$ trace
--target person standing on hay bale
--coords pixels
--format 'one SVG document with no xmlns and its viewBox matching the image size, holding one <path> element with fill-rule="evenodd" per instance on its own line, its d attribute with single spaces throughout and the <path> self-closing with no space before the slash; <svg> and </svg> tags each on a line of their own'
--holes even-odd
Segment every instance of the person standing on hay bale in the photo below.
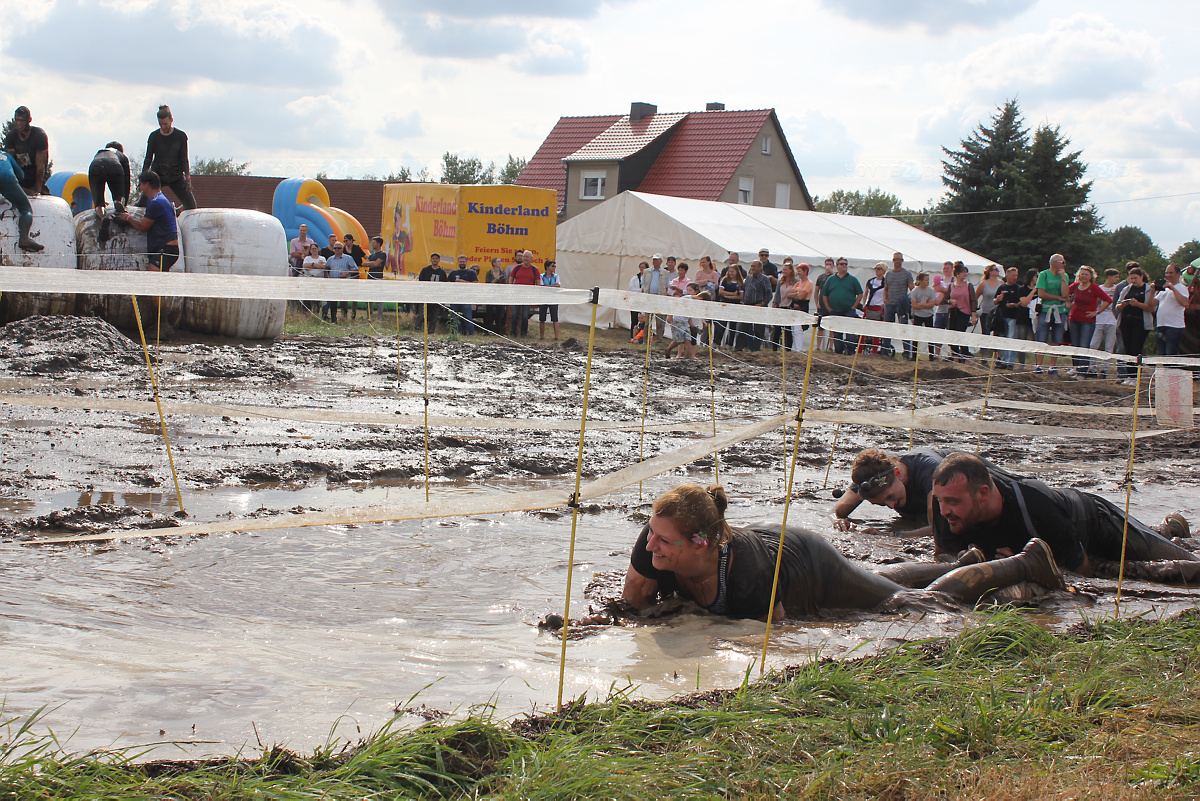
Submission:
<svg viewBox="0 0 1200 801">
<path fill-rule="evenodd" d="M 947 456 L 934 472 L 930 516 L 936 553 L 957 553 L 964 548 L 977 547 L 988 559 L 1011 556 L 1036 537 L 1048 543 L 1059 563 L 1078 575 L 1115 577 L 1119 573 L 1123 539 L 1127 530 L 1125 576 L 1170 583 L 1200 582 L 1200 557 L 1167 538 L 1186 538 L 1191 534 L 1187 521 L 1178 513 L 1167 515 L 1157 532 L 1098 495 L 1067 488 L 1053 488 L 1035 479 L 994 476 L 984 461 L 975 455 L 958 452 Z"/>
<path fill-rule="evenodd" d="M 653 515 L 635 543 L 622 592 L 623 601 L 639 610 L 647 610 L 658 597 L 680 596 L 715 614 L 733 618 L 767 620 L 812 616 L 824 610 L 847 609 L 872 610 L 911 608 L 927 610 L 951 603 L 975 604 L 988 593 L 1028 582 L 1059 589 L 1065 586 L 1049 547 L 1040 540 L 1032 540 L 1020 555 L 985 563 L 939 566 L 944 573 L 924 590 L 910 590 L 884 576 L 857 567 L 818 534 L 790 525 L 785 532 L 776 603 L 770 606 L 780 529 L 778 525 L 730 526 L 724 516 L 729 501 L 722 486 L 682 485 L 659 496 L 653 507 Z"/>
</svg>

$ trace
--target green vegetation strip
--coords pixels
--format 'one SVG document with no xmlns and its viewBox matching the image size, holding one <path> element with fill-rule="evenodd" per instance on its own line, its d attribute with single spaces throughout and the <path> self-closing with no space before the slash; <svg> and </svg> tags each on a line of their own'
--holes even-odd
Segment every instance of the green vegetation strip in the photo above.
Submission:
<svg viewBox="0 0 1200 801">
<path fill-rule="evenodd" d="M 1193 610 L 1171 620 L 1128 619 L 1076 625 L 1063 636 L 1049 634 L 1017 612 L 981 618 L 956 639 L 915 642 L 855 661 L 822 660 L 772 673 L 763 681 L 664 702 L 639 701 L 628 691 L 614 691 L 602 702 L 577 701 L 558 714 L 505 723 L 485 714 L 401 732 L 389 728 L 357 744 L 336 743 L 305 757 L 276 747 L 256 758 L 139 763 L 136 753 L 67 754 L 53 735 L 36 736 L 37 719 L 10 720 L 0 753 L 0 798 L 369 798 L 424 797 L 571 798 L 751 797 L 848 798 L 1006 797 L 1181 798 L 1200 794 L 1200 615 Z"/>
</svg>

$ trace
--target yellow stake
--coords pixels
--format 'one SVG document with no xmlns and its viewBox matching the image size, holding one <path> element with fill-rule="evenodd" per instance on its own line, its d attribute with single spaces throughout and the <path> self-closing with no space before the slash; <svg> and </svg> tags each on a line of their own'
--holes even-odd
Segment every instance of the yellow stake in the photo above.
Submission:
<svg viewBox="0 0 1200 801">
<path fill-rule="evenodd" d="M 428 410 L 429 404 L 428 381 L 428 304 L 424 304 L 423 308 L 424 354 L 424 386 L 423 390 L 424 402 L 424 417 L 425 483 L 426 501 L 429 502 L 430 498 L 429 440 Z"/>
<path fill-rule="evenodd" d="M 922 348 L 919 346 L 924 343 L 917 342 L 918 347 L 915 352 L 914 363 L 913 393 L 910 414 L 915 416 L 916 405 L 917 401 L 917 392 L 919 368 L 919 364 Z M 911 450 L 913 446 L 914 428 L 910 426 L 909 430 L 910 434 L 908 449 Z"/>
<path fill-rule="evenodd" d="M 131 295 L 135 317 L 150 377 L 151 384 L 160 420 L 160 427 L 163 436 L 177 497 L 180 511 L 186 514 L 179 485 L 161 404 L 157 379 L 145 337 L 136 296 Z"/>
<path fill-rule="evenodd" d="M 709 333 L 710 381 L 710 397 L 712 408 L 713 437 L 717 437 L 717 420 L 715 406 L 715 375 L 713 349 L 714 324 L 712 320 L 708 321 Z M 719 484 L 719 453 L 713 452 L 714 468 L 714 483 Z"/>
<path fill-rule="evenodd" d="M 845 392 L 838 406 L 838 412 L 842 411 L 851 388 L 857 360 L 863 341 L 863 335 L 859 335 L 858 344 L 855 350 Z M 835 434 L 832 445 L 822 488 L 827 487 L 829 475 L 833 457 L 836 450 L 837 441 L 839 436 L 841 423 L 839 421 L 835 427 Z"/>
<path fill-rule="evenodd" d="M 1124 515 L 1121 556 L 1119 571 L 1117 593 L 1115 605 L 1115 613 L 1119 617 L 1124 571 L 1127 541 L 1129 511 L 1132 488 L 1132 479 L 1137 427 L 1137 416 L 1140 399 L 1140 382 L 1142 371 L 1142 361 L 1139 355 L 1137 366 L 1136 379 L 1137 383 L 1135 388 L 1129 458 L 1127 468 L 1127 486 Z"/>
<path fill-rule="evenodd" d="M 987 411 L 991 385 L 994 373 L 994 368 L 996 357 L 996 351 L 993 351 L 989 365 L 988 379 L 986 384 L 985 393 L 979 419 L 983 421 Z M 981 430 L 977 435 L 976 453 L 978 454 L 981 446 L 982 434 Z"/>
<path fill-rule="evenodd" d="M 639 441 L 639 463 L 644 461 L 644 447 L 645 423 L 648 398 L 648 372 L 651 350 L 651 336 L 654 326 L 654 316 L 647 313 L 646 327 L 643 332 L 646 344 L 643 391 L 643 405 L 641 415 L 641 431 Z M 642 500 L 642 481 L 639 481 L 639 504 Z"/>
<path fill-rule="evenodd" d="M 566 592 L 561 639 L 560 660 L 557 709 L 561 712 L 565 677 L 566 648 L 569 628 L 569 619 L 579 505 L 586 425 L 591 369 L 594 346 L 596 317 L 598 306 L 598 288 L 596 288 L 592 303 L 592 311 L 590 327 L 588 355 L 585 371 L 585 381 L 583 390 L 580 429 L 575 486 L 572 505 L 573 509 L 571 534 L 568 558 Z"/>
<path fill-rule="evenodd" d="M 775 608 L 783 548 L 798 452 L 798 447 L 802 426 L 817 331 L 815 324 L 811 329 L 810 346 L 808 354 L 805 375 L 802 387 L 802 396 L 797 417 L 795 438 L 786 489 L 784 510 L 777 553 L 773 583 L 769 606 L 769 611 L 760 662 L 760 676 L 765 670 L 765 664 L 773 618 L 772 612 Z"/>
</svg>

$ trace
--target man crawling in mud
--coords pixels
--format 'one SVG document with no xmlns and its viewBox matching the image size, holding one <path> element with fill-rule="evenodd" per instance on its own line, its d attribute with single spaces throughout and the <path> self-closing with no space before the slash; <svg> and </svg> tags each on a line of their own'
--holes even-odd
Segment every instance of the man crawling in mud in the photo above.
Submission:
<svg viewBox="0 0 1200 801">
<path fill-rule="evenodd" d="M 980 457 L 961 452 L 948 455 L 934 472 L 929 514 L 937 553 L 955 553 L 967 546 L 977 547 L 988 558 L 1012 556 L 1036 537 L 1048 543 L 1057 562 L 1078 575 L 1115 577 L 1120 566 L 1124 538 L 1125 576 L 1170 583 L 1200 582 L 1200 558 L 1166 537 L 1189 537 L 1189 524 L 1179 513 L 1168 515 L 1160 527 L 1161 534 L 1097 495 L 1067 488 L 1053 488 L 1035 479 L 997 476 Z"/>
<path fill-rule="evenodd" d="M 731 527 L 724 518 L 728 500 L 723 488 L 682 485 L 657 498 L 651 518 L 634 547 L 622 594 L 624 601 L 640 611 L 660 597 L 680 596 L 716 614 L 733 618 L 774 619 L 808 617 L 830 609 L 882 610 L 942 608 L 948 603 L 974 604 L 989 592 L 1027 582 L 1058 589 L 1065 587 L 1050 548 L 1042 540 L 1032 539 L 1020 554 L 984 563 L 978 551 L 969 551 L 960 564 L 927 565 L 941 574 L 926 590 L 910 590 L 886 577 L 855 566 L 818 534 L 796 527 L 786 528 L 776 602 L 770 604 L 779 534 L 778 526 Z"/>
<path fill-rule="evenodd" d="M 890 507 L 903 518 L 910 521 L 928 523 L 929 498 L 933 487 L 933 473 L 945 458 L 956 451 L 952 449 L 919 448 L 898 455 L 878 448 L 868 448 L 857 455 L 851 468 L 851 484 L 839 497 L 833 511 L 833 525 L 836 530 L 845 531 L 857 530 L 869 534 L 880 533 L 869 526 L 856 526 L 850 519 L 851 513 L 864 501 L 873 505 Z M 983 460 L 991 474 L 1005 478 L 1020 478 L 987 461 Z M 910 537 L 931 535 L 931 528 L 927 525 L 905 533 Z"/>
</svg>

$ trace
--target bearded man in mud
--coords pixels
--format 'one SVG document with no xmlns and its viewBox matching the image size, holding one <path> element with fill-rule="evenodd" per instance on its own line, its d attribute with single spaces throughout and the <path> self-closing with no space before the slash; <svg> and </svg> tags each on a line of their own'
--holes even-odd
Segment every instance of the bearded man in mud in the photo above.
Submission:
<svg viewBox="0 0 1200 801">
<path fill-rule="evenodd" d="M 850 486 L 839 498 L 834 508 L 834 529 L 841 531 L 857 530 L 870 534 L 881 533 L 869 526 L 857 527 L 848 517 L 864 501 L 873 505 L 890 507 L 904 519 L 927 524 L 929 500 L 933 485 L 933 474 L 944 459 L 956 450 L 950 449 L 919 448 L 898 455 L 876 448 L 870 448 L 859 453 L 852 466 Z M 1020 478 L 985 460 L 985 465 L 991 474 L 1007 478 Z M 932 531 L 927 525 L 905 533 L 909 537 L 928 536 Z"/>
<path fill-rule="evenodd" d="M 1035 479 L 995 476 L 981 458 L 962 452 L 948 455 L 934 472 L 929 514 L 937 553 L 957 553 L 964 547 L 976 547 L 988 558 L 1009 557 L 1037 537 L 1049 544 L 1058 563 L 1078 575 L 1116 577 L 1120 567 L 1123 538 L 1127 531 L 1125 575 L 1167 583 L 1190 583 L 1200 580 L 1200 557 L 1169 540 L 1168 536 L 1187 538 L 1190 532 L 1187 522 L 1178 512 L 1167 516 L 1158 533 L 1098 495 L 1072 489 L 1053 488 Z"/>
<path fill-rule="evenodd" d="M 942 574 L 924 590 L 910 590 L 884 576 L 857 567 L 818 534 L 790 525 L 785 531 L 778 587 L 773 607 L 771 597 L 780 530 L 778 525 L 761 524 L 732 528 L 723 517 L 729 501 L 723 488 L 682 485 L 657 498 L 652 516 L 634 546 L 622 593 L 623 600 L 641 612 L 659 597 L 679 596 L 715 614 L 733 618 L 771 620 L 812 616 L 827 609 L 886 610 L 913 608 L 925 611 L 952 603 L 974 604 L 990 592 L 1029 581 L 1049 588 L 1063 588 L 1063 582 L 1049 547 L 1042 540 L 1032 539 L 1022 553 L 1002 560 L 973 564 L 979 554 L 971 552 L 961 565 L 927 565 Z"/>
</svg>

